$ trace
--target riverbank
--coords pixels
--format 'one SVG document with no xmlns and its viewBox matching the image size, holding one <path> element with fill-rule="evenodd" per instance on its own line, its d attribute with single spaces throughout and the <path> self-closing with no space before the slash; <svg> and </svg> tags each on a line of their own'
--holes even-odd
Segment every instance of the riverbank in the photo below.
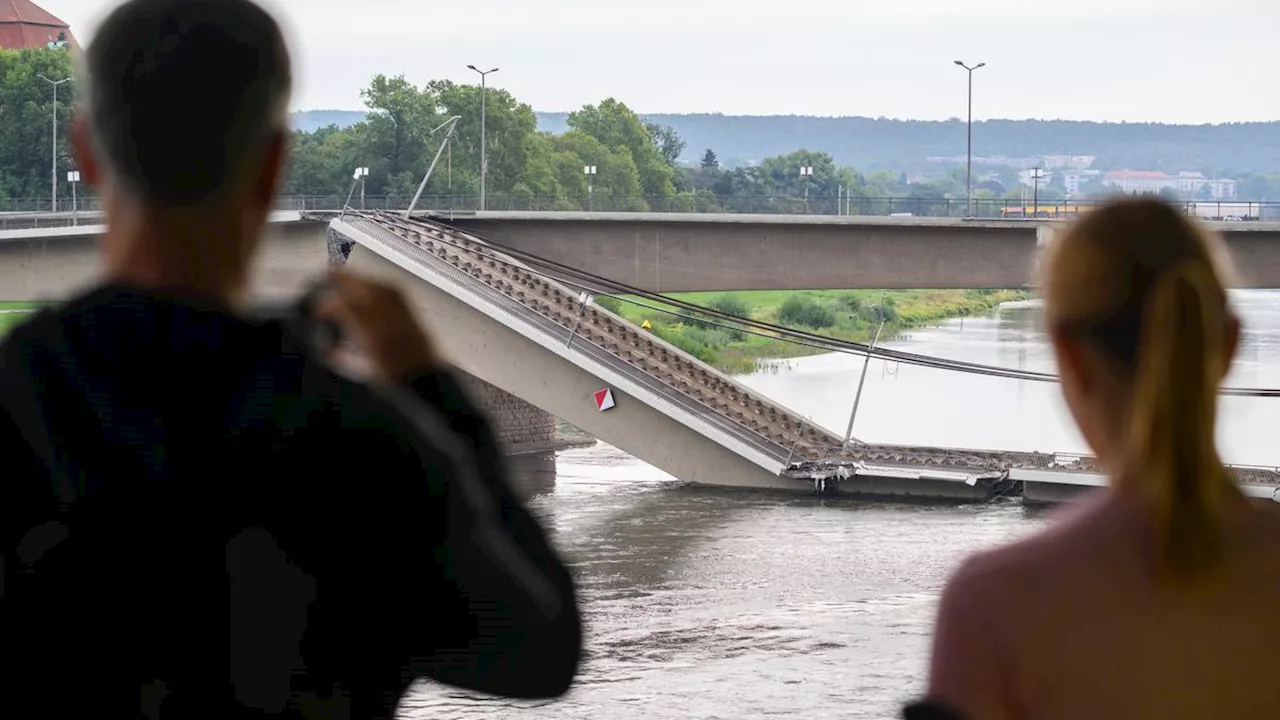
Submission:
<svg viewBox="0 0 1280 720">
<path fill-rule="evenodd" d="M 26 320 L 31 314 L 43 307 L 40 303 L 20 301 L 0 301 L 0 339 L 5 336 L 11 328 Z"/>
<path fill-rule="evenodd" d="M 881 342 L 898 338 L 911 329 L 934 326 L 950 318 L 987 314 L 1006 302 L 1027 300 L 1031 293 L 1012 290 L 860 290 L 832 291 L 765 291 L 722 293 L 680 293 L 669 296 L 687 303 L 713 308 L 721 313 L 807 331 L 844 341 L 869 342 L 884 315 L 885 324 Z M 725 372 L 740 373 L 753 372 L 761 359 L 798 357 L 817 354 L 825 351 L 779 339 L 752 334 L 744 328 L 723 327 L 670 306 L 658 306 L 636 297 L 598 297 L 596 302 L 640 326 L 647 321 L 656 335 Z"/>
</svg>

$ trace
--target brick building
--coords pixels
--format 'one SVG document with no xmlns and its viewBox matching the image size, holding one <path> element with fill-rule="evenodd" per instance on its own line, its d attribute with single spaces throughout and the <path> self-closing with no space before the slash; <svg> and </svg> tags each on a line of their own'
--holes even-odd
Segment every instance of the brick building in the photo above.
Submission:
<svg viewBox="0 0 1280 720">
<path fill-rule="evenodd" d="M 0 48 L 9 49 L 31 49 L 65 45 L 78 50 L 79 46 L 67 23 L 61 20 L 29 0 L 0 0 Z"/>
</svg>

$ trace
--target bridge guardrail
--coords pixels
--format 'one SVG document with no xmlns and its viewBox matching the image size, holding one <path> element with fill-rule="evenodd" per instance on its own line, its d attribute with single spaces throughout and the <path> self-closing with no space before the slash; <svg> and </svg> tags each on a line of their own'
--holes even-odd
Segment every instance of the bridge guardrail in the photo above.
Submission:
<svg viewBox="0 0 1280 720">
<path fill-rule="evenodd" d="M 486 196 L 486 211 L 567 211 L 832 215 L 865 216 L 909 216 L 997 219 L 1064 219 L 1081 215 L 1106 201 L 1089 199 L 1040 201 L 1037 205 L 1030 201 L 982 198 L 968 202 L 962 197 L 855 197 L 770 195 L 721 197 L 704 193 L 667 196 L 610 196 L 605 194 L 544 196 L 500 193 Z M 1207 220 L 1234 221 L 1280 221 L 1280 202 L 1222 200 L 1184 201 L 1177 203 L 1185 213 Z M 6 216 L 38 214 L 47 217 L 65 213 L 69 222 L 74 209 L 71 199 L 59 197 L 56 214 L 49 198 L 0 200 L 0 228 Z M 275 210 L 310 211 L 341 210 L 347 198 L 336 195 L 280 196 L 276 201 Z M 440 212 L 476 212 L 480 207 L 478 195 L 423 195 L 417 209 Z M 413 198 L 409 196 L 379 195 L 352 200 L 352 208 L 373 211 L 405 210 Z M 80 198 L 74 207 L 77 215 L 93 215 L 101 210 L 97 197 Z"/>
</svg>

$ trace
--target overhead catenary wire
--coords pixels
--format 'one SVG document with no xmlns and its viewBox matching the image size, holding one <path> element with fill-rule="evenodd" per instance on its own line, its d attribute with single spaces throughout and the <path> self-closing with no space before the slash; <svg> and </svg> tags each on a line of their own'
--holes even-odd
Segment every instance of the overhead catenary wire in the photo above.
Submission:
<svg viewBox="0 0 1280 720">
<path fill-rule="evenodd" d="M 608 296 L 625 303 L 682 319 L 758 337 L 783 341 L 799 346 L 831 352 L 871 357 L 919 367 L 983 376 L 1056 384 L 1060 378 L 1053 374 L 988 365 L 879 347 L 872 348 L 867 344 L 833 338 L 758 320 L 734 316 L 712 308 L 665 296 L 603 277 L 445 225 L 417 220 L 407 221 L 375 212 L 366 215 L 398 225 L 408 225 L 433 230 L 443 236 L 448 232 L 461 233 L 492 247 L 497 252 L 511 257 L 519 263 L 506 262 L 500 256 L 489 259 L 590 294 Z M 1280 397 L 1280 388 L 1242 388 L 1226 387 L 1219 390 L 1223 395 L 1243 397 Z M 472 250 L 446 237 L 431 237 L 434 241 L 468 252 Z M 634 298 L 659 304 L 654 305 Z"/>
</svg>

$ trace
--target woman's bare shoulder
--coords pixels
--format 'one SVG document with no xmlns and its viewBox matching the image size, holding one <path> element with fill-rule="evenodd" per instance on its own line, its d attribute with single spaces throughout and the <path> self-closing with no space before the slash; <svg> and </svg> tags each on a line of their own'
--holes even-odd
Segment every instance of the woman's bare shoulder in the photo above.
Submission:
<svg viewBox="0 0 1280 720">
<path fill-rule="evenodd" d="M 989 587 L 1008 582 L 1022 583 L 1032 576 L 1060 573 L 1074 565 L 1094 562 L 1103 554 L 1113 554 L 1128 537 L 1136 537 L 1144 520 L 1141 513 L 1124 500 L 1106 492 L 1101 492 L 1082 501 L 1051 510 L 1047 522 L 1043 528 L 1019 540 L 974 554 L 964 562 L 954 575 L 952 583 L 958 586 Z"/>
</svg>

